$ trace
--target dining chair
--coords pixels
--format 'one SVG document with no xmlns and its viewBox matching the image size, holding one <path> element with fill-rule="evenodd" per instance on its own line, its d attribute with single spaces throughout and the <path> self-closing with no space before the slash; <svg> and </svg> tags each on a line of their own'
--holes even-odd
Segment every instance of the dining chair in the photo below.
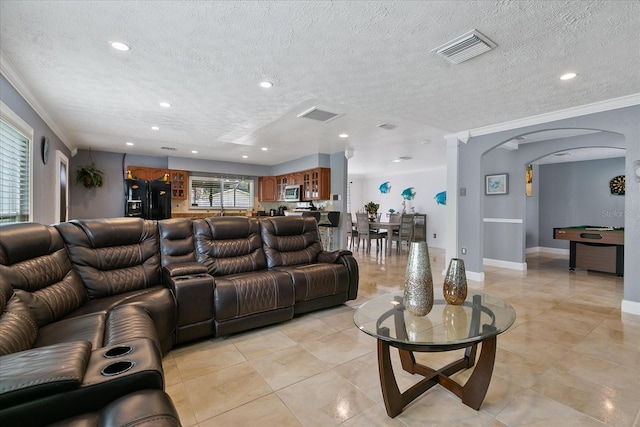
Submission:
<svg viewBox="0 0 640 427">
<path fill-rule="evenodd" d="M 384 239 L 387 233 L 380 233 L 371 229 L 370 224 L 367 213 L 356 213 L 357 224 L 358 230 L 358 242 L 364 238 L 363 248 L 366 252 L 370 252 L 371 246 L 371 240 L 376 240 L 376 252 L 381 248 L 379 247 L 384 247 Z M 382 241 L 382 246 L 377 242 Z"/>
<path fill-rule="evenodd" d="M 345 219 L 347 222 L 346 226 L 348 231 L 347 230 L 348 246 L 350 250 L 356 245 L 356 250 L 360 249 L 359 248 L 358 232 L 357 223 L 358 222 L 354 223 L 352 214 L 349 212 L 347 212 Z"/>
<path fill-rule="evenodd" d="M 396 244 L 396 251 L 401 254 L 402 251 L 402 244 L 405 240 L 408 245 L 410 241 L 411 242 L 413 234 L 413 222 L 414 214 L 402 214 L 400 220 L 400 225 L 399 229 L 394 231 L 391 237 L 391 245 L 395 240 Z"/>
<path fill-rule="evenodd" d="M 401 219 L 401 213 L 391 213 L 389 216 L 389 222 L 392 223 L 399 223 Z"/>
</svg>

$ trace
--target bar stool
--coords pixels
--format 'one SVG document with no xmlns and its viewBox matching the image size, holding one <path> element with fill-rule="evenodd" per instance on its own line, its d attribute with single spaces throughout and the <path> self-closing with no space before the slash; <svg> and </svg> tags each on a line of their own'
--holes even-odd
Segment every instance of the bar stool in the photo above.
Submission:
<svg viewBox="0 0 640 427">
<path fill-rule="evenodd" d="M 340 212 L 334 211 L 327 213 L 326 220 L 323 217 L 318 224 L 318 226 L 323 228 L 326 236 L 326 242 L 323 243 L 324 250 L 329 251 L 334 250 L 333 245 L 334 230 L 339 227 L 340 221 Z"/>
</svg>

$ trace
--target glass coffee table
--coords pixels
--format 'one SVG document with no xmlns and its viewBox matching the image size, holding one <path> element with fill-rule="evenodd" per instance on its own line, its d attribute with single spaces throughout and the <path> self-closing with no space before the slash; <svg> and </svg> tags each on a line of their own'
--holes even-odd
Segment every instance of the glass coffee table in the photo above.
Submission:
<svg viewBox="0 0 640 427">
<path fill-rule="evenodd" d="M 388 416 L 394 417 L 401 413 L 403 408 L 436 384 L 440 384 L 455 394 L 469 407 L 479 410 L 488 388 L 493 370 L 497 345 L 497 335 L 507 330 L 515 322 L 516 314 L 512 306 L 499 298 L 470 290 L 463 305 L 451 305 L 442 300 L 435 300 L 432 310 L 425 316 L 415 316 L 404 309 L 402 291 L 386 294 L 365 303 L 357 309 L 354 315 L 354 322 L 361 330 L 377 339 L 378 365 L 383 396 Z M 416 362 L 413 352 L 436 352 L 457 350 L 465 348 L 465 352 L 462 358 L 436 370 Z M 403 369 L 412 374 L 419 374 L 426 377 L 401 394 L 391 365 L 390 346 L 398 349 Z M 463 386 L 450 377 L 460 371 L 475 366 L 474 371 Z M 476 364 L 477 345 L 481 343 L 481 350 Z"/>
</svg>

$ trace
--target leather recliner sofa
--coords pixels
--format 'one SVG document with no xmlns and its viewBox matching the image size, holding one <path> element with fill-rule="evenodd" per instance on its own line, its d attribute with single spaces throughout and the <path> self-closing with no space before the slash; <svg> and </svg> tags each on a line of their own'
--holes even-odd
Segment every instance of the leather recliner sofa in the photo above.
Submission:
<svg viewBox="0 0 640 427">
<path fill-rule="evenodd" d="M 4 299 L 0 316 L 0 423 L 38 425 L 68 419 L 82 420 L 85 412 L 94 421 L 112 413 L 136 417 L 128 406 L 126 396 L 137 393 L 149 396 L 151 414 L 156 409 L 171 419 L 176 412 L 162 395 L 163 379 L 161 356 L 175 344 L 209 336 L 219 336 L 286 320 L 297 314 L 342 303 L 357 296 L 358 276 L 357 264 L 349 251 L 323 252 L 314 218 L 286 217 L 257 219 L 238 217 L 222 217 L 202 220 L 181 219 L 154 221 L 131 218 L 76 220 L 51 226 L 29 223 L 0 225 L 0 289 Z"/>
</svg>

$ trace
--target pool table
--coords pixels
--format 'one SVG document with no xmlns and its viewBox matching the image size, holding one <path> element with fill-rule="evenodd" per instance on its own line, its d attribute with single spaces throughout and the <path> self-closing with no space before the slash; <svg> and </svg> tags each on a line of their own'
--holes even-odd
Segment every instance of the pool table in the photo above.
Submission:
<svg viewBox="0 0 640 427">
<path fill-rule="evenodd" d="M 581 268 L 596 271 L 612 273 L 622 277 L 624 272 L 624 227 L 589 226 L 578 226 L 554 228 L 554 239 L 570 240 L 570 269 Z"/>
</svg>

